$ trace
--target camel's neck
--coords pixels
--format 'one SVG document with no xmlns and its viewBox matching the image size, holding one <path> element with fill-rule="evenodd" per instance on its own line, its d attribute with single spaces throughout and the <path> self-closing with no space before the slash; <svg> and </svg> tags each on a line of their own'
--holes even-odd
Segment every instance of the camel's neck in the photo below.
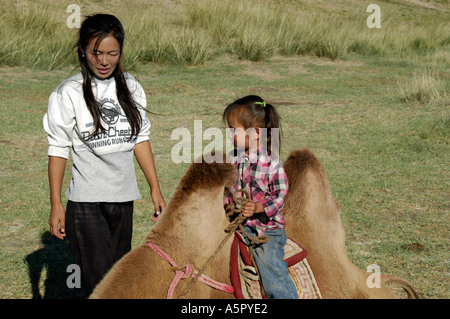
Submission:
<svg viewBox="0 0 450 319">
<path fill-rule="evenodd" d="M 227 234 L 224 230 L 228 224 L 223 207 L 223 192 L 219 189 L 213 189 L 199 193 L 195 192 L 188 197 L 184 203 L 174 203 L 171 201 L 152 230 L 147 237 L 147 241 L 153 242 L 157 244 L 167 251 L 180 256 L 181 259 L 195 259 L 197 263 L 201 263 L 214 253 L 219 245 Z"/>
</svg>

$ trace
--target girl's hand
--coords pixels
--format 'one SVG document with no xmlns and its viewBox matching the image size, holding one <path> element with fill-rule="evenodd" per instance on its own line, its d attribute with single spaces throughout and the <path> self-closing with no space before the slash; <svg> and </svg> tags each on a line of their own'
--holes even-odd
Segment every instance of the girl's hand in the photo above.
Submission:
<svg viewBox="0 0 450 319">
<path fill-rule="evenodd" d="M 63 205 L 61 204 L 62 205 L 52 206 L 51 212 L 49 220 L 50 231 L 52 235 L 62 240 L 66 237 L 65 228 L 65 211 Z"/>
<path fill-rule="evenodd" d="M 261 203 L 260 202 L 256 202 L 250 201 L 243 207 L 242 214 L 243 216 L 249 218 L 247 217 L 252 217 L 254 214 L 259 213 L 263 213 L 264 211 L 264 209 Z"/>
</svg>

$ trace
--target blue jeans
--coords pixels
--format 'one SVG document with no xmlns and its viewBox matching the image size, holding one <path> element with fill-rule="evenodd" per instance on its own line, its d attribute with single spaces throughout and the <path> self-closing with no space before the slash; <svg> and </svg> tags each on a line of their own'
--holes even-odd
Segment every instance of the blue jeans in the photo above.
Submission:
<svg viewBox="0 0 450 319">
<path fill-rule="evenodd" d="M 267 298 L 272 299 L 298 299 L 298 294 L 295 284 L 290 275 L 288 270 L 287 263 L 283 261 L 284 255 L 284 247 L 287 239 L 285 229 L 278 228 L 273 230 L 266 230 L 264 236 L 269 237 L 269 242 L 262 244 L 257 244 L 253 245 L 253 253 L 261 278 L 262 282 Z M 256 232 L 246 225 L 243 230 L 253 237 L 257 236 Z M 244 234 L 248 245 L 250 243 Z"/>
</svg>

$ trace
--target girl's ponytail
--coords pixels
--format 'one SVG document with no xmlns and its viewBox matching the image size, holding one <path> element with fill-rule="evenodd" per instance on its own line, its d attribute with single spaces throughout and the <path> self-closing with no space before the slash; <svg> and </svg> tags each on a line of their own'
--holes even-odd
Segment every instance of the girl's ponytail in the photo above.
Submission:
<svg viewBox="0 0 450 319">
<path fill-rule="evenodd" d="M 270 155 L 275 155 L 279 156 L 281 149 L 281 138 L 280 140 L 281 132 L 281 118 L 278 113 L 275 107 L 271 104 L 263 102 L 266 105 L 263 107 L 265 114 L 265 126 L 267 129 L 267 143 L 268 151 L 272 154 Z"/>
</svg>

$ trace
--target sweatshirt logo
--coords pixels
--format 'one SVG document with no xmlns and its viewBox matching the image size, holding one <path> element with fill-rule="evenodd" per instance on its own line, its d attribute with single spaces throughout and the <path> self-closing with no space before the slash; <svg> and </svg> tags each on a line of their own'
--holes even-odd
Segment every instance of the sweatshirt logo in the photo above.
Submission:
<svg viewBox="0 0 450 319">
<path fill-rule="evenodd" d="M 116 124 L 118 121 L 120 116 L 126 116 L 121 113 L 122 112 L 120 107 L 113 99 L 105 98 L 100 101 L 100 104 L 99 109 L 102 115 L 102 118 L 107 124 L 112 125 Z"/>
<path fill-rule="evenodd" d="M 102 132 L 92 135 L 89 130 L 81 132 L 82 136 L 86 145 L 92 150 L 102 147 L 110 147 L 113 145 L 118 145 L 126 143 L 135 143 L 137 137 L 130 138 L 131 134 L 131 129 L 129 125 L 127 117 L 124 114 L 121 108 L 114 99 L 107 98 L 99 100 L 99 109 L 103 121 L 108 125 L 105 132 Z M 86 128 L 93 126 L 93 122 L 86 124 Z"/>
</svg>

